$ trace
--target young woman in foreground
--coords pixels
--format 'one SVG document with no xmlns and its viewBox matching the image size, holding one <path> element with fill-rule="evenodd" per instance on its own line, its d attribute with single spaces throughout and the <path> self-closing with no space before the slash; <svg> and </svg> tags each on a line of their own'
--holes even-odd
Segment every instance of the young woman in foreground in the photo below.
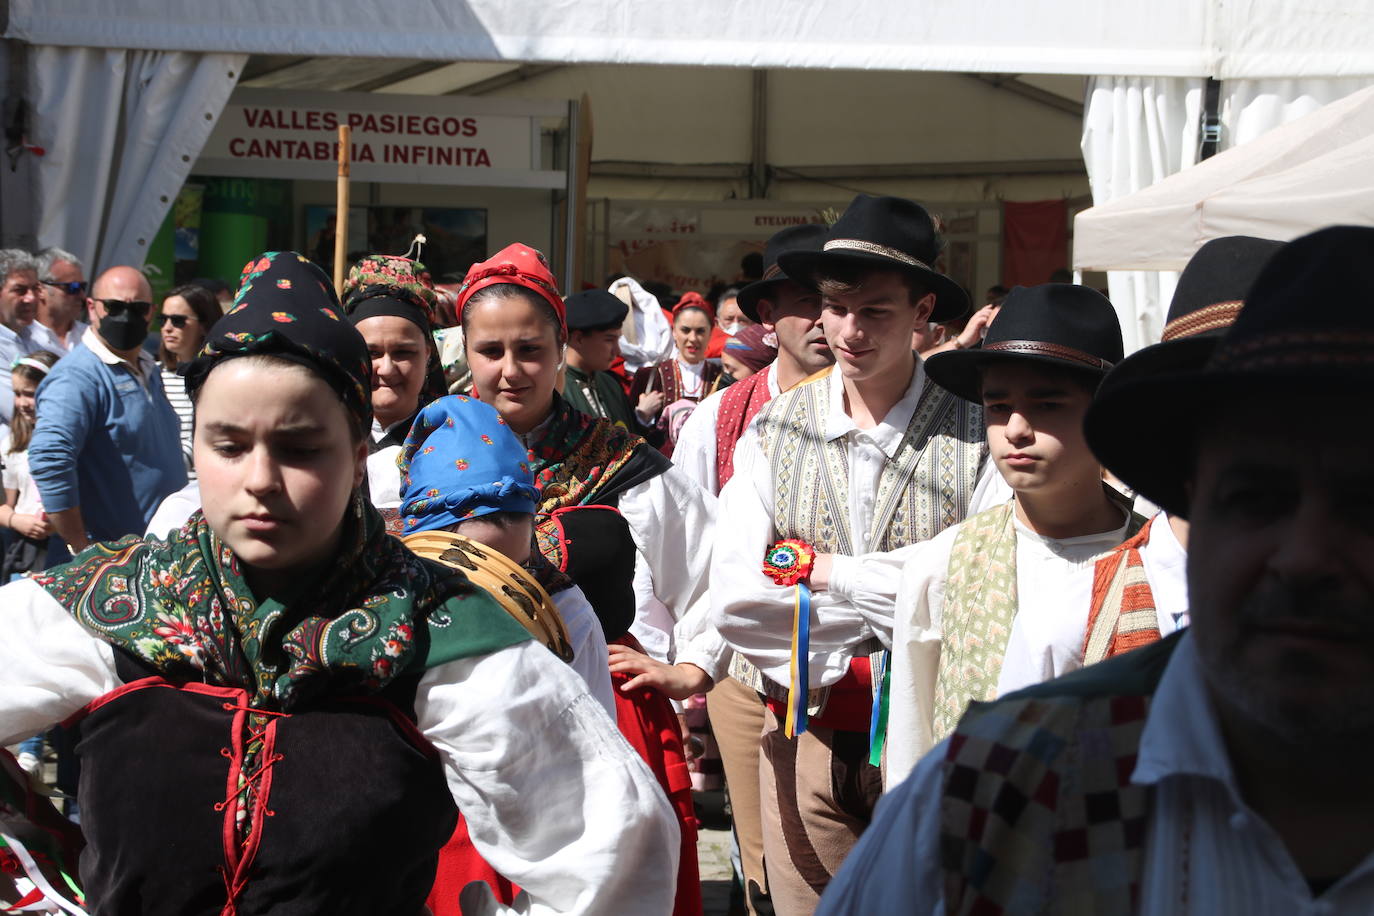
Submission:
<svg viewBox="0 0 1374 916">
<path fill-rule="evenodd" d="M 81 719 L 82 884 L 92 913 L 421 914 L 439 850 L 462 808 L 480 853 L 529 894 L 527 913 L 667 912 L 676 864 L 678 840 L 671 813 L 653 779 L 578 678 L 461 574 L 417 557 L 385 533 L 378 513 L 360 496 L 371 420 L 367 347 L 346 320 L 323 272 L 293 252 L 269 253 L 247 266 L 235 305 L 216 326 L 186 379 L 197 404 L 194 445 L 204 507 L 167 540 L 130 538 L 89 548 L 68 565 L 0 589 L 0 741 L 7 744 L 69 717 Z M 479 887 L 464 897 L 465 913 L 502 912 Z M 0 833 L 18 833 L 14 809 L 0 807 Z M 0 769 L 1 798 L 16 795 L 9 766 Z"/>
</svg>

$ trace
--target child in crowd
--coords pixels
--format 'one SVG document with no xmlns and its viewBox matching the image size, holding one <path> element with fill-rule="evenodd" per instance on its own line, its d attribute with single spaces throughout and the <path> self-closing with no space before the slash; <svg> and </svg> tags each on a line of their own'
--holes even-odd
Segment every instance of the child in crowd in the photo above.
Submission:
<svg viewBox="0 0 1374 916">
<path fill-rule="evenodd" d="M 492 406 L 462 395 L 451 395 L 433 402 L 419 412 L 400 452 L 402 528 L 407 536 L 421 532 L 448 531 L 474 541 L 522 566 L 531 560 L 534 533 L 533 520 L 537 494 L 524 447 Z M 553 592 L 552 601 L 565 626 L 572 651 L 571 667 L 581 676 L 613 721 L 616 717 L 605 638 L 600 624 L 582 591 L 568 581 L 569 587 Z M 428 903 L 435 916 L 458 916 L 458 893 L 472 880 L 486 881 L 498 898 L 509 904 L 515 891 L 507 880 L 482 861 L 468 839 L 465 822 L 460 823 L 451 840 L 441 851 L 435 884 Z M 475 562 L 470 553 L 452 559 L 447 551 L 436 560 L 461 564 Z M 508 584 L 502 591 L 515 598 L 515 590 Z"/>
<path fill-rule="evenodd" d="M 27 451 L 35 423 L 35 394 L 38 386 L 58 359 L 58 355 L 45 351 L 38 351 L 18 358 L 13 364 L 11 377 L 14 396 L 14 416 L 7 435 L 0 442 L 0 460 L 3 464 L 4 505 L 0 507 L 0 524 L 13 530 L 16 536 L 11 542 L 0 565 L 0 584 L 26 574 L 43 570 L 69 558 L 61 539 L 54 536 L 54 531 L 44 511 L 37 488 L 29 472 Z"/>
</svg>

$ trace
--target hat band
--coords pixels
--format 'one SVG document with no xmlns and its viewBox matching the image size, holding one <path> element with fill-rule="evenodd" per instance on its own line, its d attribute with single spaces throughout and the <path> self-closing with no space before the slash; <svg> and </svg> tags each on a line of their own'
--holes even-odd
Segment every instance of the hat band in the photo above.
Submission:
<svg viewBox="0 0 1374 916">
<path fill-rule="evenodd" d="M 928 264 L 908 254 L 897 249 L 863 240 L 853 239 L 833 239 L 826 242 L 823 247 L 824 251 L 840 250 L 845 251 L 857 251 L 888 258 L 910 266 L 916 267 L 929 271 L 934 271 Z"/>
<path fill-rule="evenodd" d="M 1191 337 L 1211 331 L 1223 330 L 1233 325 L 1243 306 L 1243 300 L 1233 300 L 1210 305 L 1181 316 L 1168 322 L 1163 329 L 1162 342 L 1166 342 Z"/>
<path fill-rule="evenodd" d="M 1207 369 L 1233 371 L 1316 368 L 1335 369 L 1374 365 L 1374 332 L 1350 329 L 1329 331 L 1310 331 L 1298 330 L 1268 334 L 1251 340 L 1218 347 Z"/>
<path fill-rule="evenodd" d="M 761 278 L 762 281 L 768 281 L 784 275 L 780 266 L 776 262 L 774 264 L 768 267 Z"/>
<path fill-rule="evenodd" d="M 981 349 L 985 352 L 1001 352 L 1049 357 L 1081 364 L 1094 369 L 1107 370 L 1113 366 L 1112 362 L 1064 345 L 1048 342 L 1025 340 L 1008 340 L 985 344 Z"/>
</svg>

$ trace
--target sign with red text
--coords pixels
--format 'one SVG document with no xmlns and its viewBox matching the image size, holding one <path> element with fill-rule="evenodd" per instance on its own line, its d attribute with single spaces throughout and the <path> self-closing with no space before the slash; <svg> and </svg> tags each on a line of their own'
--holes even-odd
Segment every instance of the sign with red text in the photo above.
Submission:
<svg viewBox="0 0 1374 916">
<path fill-rule="evenodd" d="M 415 96 L 375 93 L 302 92 L 264 89 L 236 89 L 207 141 L 194 171 L 201 174 L 324 180 L 334 179 L 339 148 L 338 127 L 350 126 L 350 178 L 359 181 L 459 185 L 496 185 L 534 187 L 563 187 L 565 172 L 543 168 L 539 160 L 541 119 L 567 113 L 566 104 L 444 96 Z"/>
</svg>

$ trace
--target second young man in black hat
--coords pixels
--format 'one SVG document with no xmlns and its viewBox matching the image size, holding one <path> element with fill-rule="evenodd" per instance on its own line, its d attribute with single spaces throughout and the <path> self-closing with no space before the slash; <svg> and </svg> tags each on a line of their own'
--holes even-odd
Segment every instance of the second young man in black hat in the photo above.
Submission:
<svg viewBox="0 0 1374 916">
<path fill-rule="evenodd" d="M 904 562 L 891 635 L 892 659 L 888 697 L 886 784 L 901 782 L 922 754 L 951 730 L 970 702 L 988 700 L 1080 667 L 1094 560 L 1131 535 L 1143 522 L 1102 480 L 1101 467 L 1083 437 L 1083 417 L 1105 372 L 1123 357 L 1117 313 L 1105 298 L 1091 289 L 1063 283 L 1013 289 L 990 327 L 982 348 L 935 355 L 926 364 L 932 378 L 963 399 L 983 404 L 991 457 L 1014 493 L 1014 499 L 972 517 L 930 541 L 865 563 Z M 881 634 L 885 619 L 870 621 Z"/>
<path fill-rule="evenodd" d="M 624 424 L 637 432 L 640 426 L 624 389 L 608 369 L 620 353 L 619 344 L 622 325 L 628 313 L 628 306 L 611 293 L 597 289 L 573 294 L 566 298 L 568 337 L 566 355 L 566 373 L 563 396 L 573 408 L 594 417 L 606 417 Z"/>
</svg>

